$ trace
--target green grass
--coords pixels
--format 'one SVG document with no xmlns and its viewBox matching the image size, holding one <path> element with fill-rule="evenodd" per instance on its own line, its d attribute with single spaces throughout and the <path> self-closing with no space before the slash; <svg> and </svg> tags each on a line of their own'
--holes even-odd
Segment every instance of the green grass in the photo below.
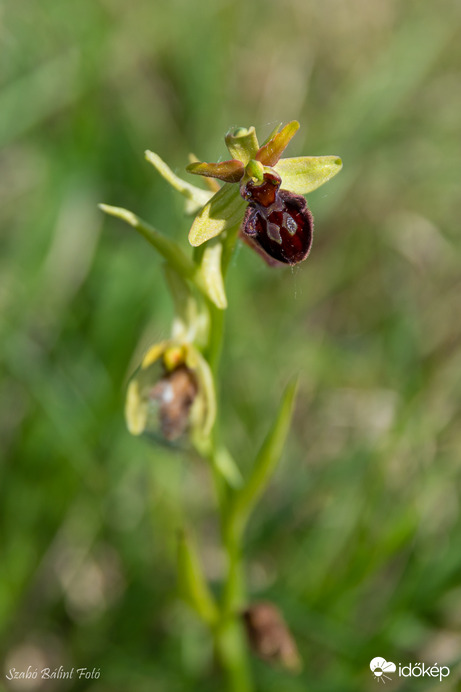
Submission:
<svg viewBox="0 0 461 692">
<path fill-rule="evenodd" d="M 181 175 L 190 151 L 211 162 L 225 156 L 223 137 L 230 126 L 254 124 L 264 136 L 277 122 L 298 119 L 302 128 L 290 148 L 292 154 L 338 154 L 345 160 L 342 174 L 308 198 L 317 223 L 314 247 L 307 262 L 294 270 L 270 270 L 244 246 L 233 260 L 228 282 L 229 309 L 221 392 L 228 443 L 244 471 L 266 433 L 286 381 L 299 373 L 300 387 L 293 428 L 280 470 L 251 522 L 246 549 L 252 598 L 273 600 L 284 610 L 305 661 L 304 673 L 294 678 L 254 660 L 259 692 L 365 692 L 376 687 L 367 664 L 378 654 L 398 662 L 450 662 L 452 675 L 437 691 L 459 689 L 461 604 L 460 425 L 461 398 L 460 181 L 460 10 L 450 3 L 354 0 L 350 3 L 256 0 L 252 3 L 218 0 L 124 3 L 120 0 L 24 3 L 9 1 L 2 8 L 0 27 L 0 221 L 1 485 L 0 626 L 3 666 L 100 667 L 100 681 L 75 683 L 72 688 L 97 692 L 215 690 L 219 684 L 205 632 L 175 600 L 175 536 L 184 513 L 195 526 L 211 580 L 218 589 L 221 569 L 212 487 L 205 468 L 127 435 L 123 419 L 124 386 L 147 344 L 167 336 L 172 308 L 164 292 L 160 260 L 132 230 L 98 212 L 97 202 L 128 207 L 185 245 L 190 224 L 179 201 L 144 158 L 144 149 L 153 149 Z M 425 680 L 400 685 L 404 691 L 433 689 Z"/>
</svg>

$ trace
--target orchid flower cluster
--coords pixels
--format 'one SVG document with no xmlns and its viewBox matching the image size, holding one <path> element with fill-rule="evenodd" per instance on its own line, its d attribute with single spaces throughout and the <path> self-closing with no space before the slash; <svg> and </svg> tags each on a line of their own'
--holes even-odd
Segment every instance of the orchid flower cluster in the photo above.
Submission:
<svg viewBox="0 0 461 692">
<path fill-rule="evenodd" d="M 128 385 L 125 409 L 127 427 L 131 434 L 147 436 L 156 444 L 168 445 L 184 453 L 197 455 L 210 466 L 217 492 L 223 547 L 227 557 L 227 566 L 219 596 L 215 595 L 207 581 L 191 531 L 182 526 L 178 543 L 178 578 L 180 595 L 209 627 L 214 643 L 216 655 L 225 673 L 229 692 L 250 692 L 253 688 L 247 657 L 247 645 L 262 659 L 296 671 L 301 666 L 299 653 L 282 615 L 274 604 L 247 600 L 242 552 L 245 528 L 256 504 L 268 484 L 281 454 L 289 429 L 296 388 L 295 381 L 288 384 L 271 428 L 261 448 L 256 454 L 250 473 L 245 479 L 221 436 L 216 388 L 226 306 L 225 278 L 237 241 L 241 239 L 271 266 L 295 265 L 307 258 L 313 239 L 313 218 L 304 196 L 322 185 L 339 172 L 343 164 L 337 156 L 282 158 L 282 154 L 300 126 L 293 120 L 283 128 L 277 127 L 260 147 L 254 127 L 237 129 L 227 134 L 225 140 L 231 159 L 218 163 L 199 162 L 192 156 L 186 171 L 203 177 L 206 189 L 179 178 L 157 154 L 147 150 L 146 158 L 169 184 L 185 198 L 185 213 L 195 216 L 189 232 L 189 243 L 194 249 L 192 254 L 129 210 L 100 204 L 103 211 L 130 224 L 151 244 L 163 259 L 166 284 L 174 303 L 171 337 L 150 347 Z"/>
</svg>

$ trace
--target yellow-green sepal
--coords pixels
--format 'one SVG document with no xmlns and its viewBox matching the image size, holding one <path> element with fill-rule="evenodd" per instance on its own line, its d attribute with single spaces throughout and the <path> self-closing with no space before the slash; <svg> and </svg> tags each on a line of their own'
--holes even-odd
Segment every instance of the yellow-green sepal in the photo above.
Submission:
<svg viewBox="0 0 461 692">
<path fill-rule="evenodd" d="M 196 267 L 193 261 L 186 255 L 178 244 L 162 234 L 149 224 L 131 211 L 126 209 L 105 204 L 98 204 L 99 208 L 105 213 L 120 219 L 131 226 L 150 243 L 165 260 L 169 263 L 172 268 L 185 278 L 193 279 L 196 272 Z"/>
<path fill-rule="evenodd" d="M 225 138 L 226 145 L 232 157 L 245 165 L 252 159 L 254 159 L 259 149 L 259 145 L 255 129 L 252 125 L 250 128 L 238 128 L 228 133 Z"/>
<path fill-rule="evenodd" d="M 223 247 L 219 240 L 206 245 L 202 257 L 198 274 L 205 288 L 206 293 L 212 302 L 220 309 L 227 309 L 227 302 L 222 271 L 222 255 Z"/>
<path fill-rule="evenodd" d="M 187 199 L 185 209 L 187 214 L 194 214 L 208 202 L 212 195 L 210 191 L 199 188 L 179 178 L 157 154 L 148 150 L 145 153 L 146 160 L 153 165 L 160 174 L 172 187 L 183 195 Z"/>
<path fill-rule="evenodd" d="M 238 185 L 226 183 L 211 199 L 198 214 L 193 223 L 189 233 L 189 242 L 193 247 L 197 247 L 214 237 L 238 224 L 243 218 L 244 211 L 246 202 L 240 197 Z"/>
<path fill-rule="evenodd" d="M 280 160 L 274 167 L 282 179 L 281 187 L 294 193 L 302 195 L 310 193 L 334 177 L 342 169 L 342 160 L 337 156 L 321 156 L 317 157 L 308 157 L 286 158 Z"/>
</svg>

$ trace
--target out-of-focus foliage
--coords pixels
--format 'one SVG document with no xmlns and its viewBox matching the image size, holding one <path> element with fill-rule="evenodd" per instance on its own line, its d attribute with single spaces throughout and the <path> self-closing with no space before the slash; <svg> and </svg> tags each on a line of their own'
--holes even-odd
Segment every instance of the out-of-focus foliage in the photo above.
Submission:
<svg viewBox="0 0 461 692">
<path fill-rule="evenodd" d="M 294 270 L 271 270 L 245 247 L 239 251 L 228 275 L 229 318 L 220 392 L 232 452 L 246 471 L 272 420 L 283 386 L 294 373 L 301 377 L 294 425 L 281 468 L 251 523 L 247 545 L 251 597 L 277 602 L 295 635 L 306 667 L 294 678 L 255 661 L 261 692 L 358 692 L 374 685 L 367 663 L 378 654 L 395 661 L 449 662 L 453 673 L 439 691 L 455 689 L 461 645 L 460 456 L 461 441 L 460 136 L 461 108 L 460 5 L 451 1 L 311 0 L 204 0 L 6 1 L 0 11 L 0 211 L 1 493 L 0 620 L 3 669 L 52 666 L 100 668 L 100 680 L 75 682 L 70 687 L 94 692 L 216 690 L 208 638 L 175 596 L 176 531 L 185 515 L 194 526 L 209 578 L 218 585 L 222 568 L 214 519 L 213 490 L 206 468 L 129 436 L 123 424 L 125 382 L 148 344 L 168 337 L 171 307 L 163 293 L 160 262 L 133 231 L 98 212 L 97 201 L 131 208 L 187 247 L 188 221 L 175 195 L 142 156 L 147 147 L 159 153 L 182 177 L 189 151 L 211 162 L 225 156 L 223 134 L 232 126 L 253 124 L 264 136 L 278 123 L 298 118 L 302 127 L 288 155 L 331 153 L 343 157 L 344 169 L 338 178 L 308 197 L 317 227 L 311 258 Z"/>
</svg>

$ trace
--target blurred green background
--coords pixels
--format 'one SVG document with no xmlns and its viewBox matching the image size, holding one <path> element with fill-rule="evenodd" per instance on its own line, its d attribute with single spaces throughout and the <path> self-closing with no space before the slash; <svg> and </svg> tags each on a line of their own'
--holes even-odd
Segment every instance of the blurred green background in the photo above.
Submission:
<svg viewBox="0 0 461 692">
<path fill-rule="evenodd" d="M 227 441 L 243 469 L 248 467 L 277 407 L 282 388 L 293 373 L 300 373 L 301 385 L 292 433 L 281 465 L 250 526 L 246 547 L 250 596 L 274 601 L 285 612 L 306 665 L 297 678 L 253 661 L 259 692 L 355 692 L 376 689 L 368 664 L 377 655 L 398 662 L 448 663 L 453 670 L 447 682 L 393 680 L 393 690 L 461 690 L 461 463 L 461 294 L 459 221 L 461 214 L 461 5 L 454 2 L 379 0 L 232 0 L 132 0 L 9 0 L 0 4 L 0 211 L 1 495 L 0 618 L 2 687 L 9 668 L 80 667 L 101 669 L 100 680 L 74 682 L 72 689 L 95 692 L 221 690 L 205 631 L 175 599 L 175 533 L 184 515 L 196 528 L 209 579 L 218 587 L 223 570 L 211 483 L 204 467 L 129 436 L 123 422 L 125 383 L 147 345 L 169 334 L 171 313 L 158 258 L 132 230 L 98 212 L 98 201 L 128 207 L 185 244 L 189 224 L 179 200 L 142 156 L 147 147 L 157 152 L 181 175 L 189 152 L 212 162 L 227 155 L 222 137 L 230 127 L 255 125 L 262 140 L 278 122 L 299 119 L 301 126 L 289 154 L 337 154 L 345 161 L 340 176 L 308 197 L 316 222 L 315 246 L 307 262 L 294 269 L 271 270 L 246 247 L 238 250 L 228 278 L 229 310 L 221 393 Z M 52 690 L 69 689 L 56 681 Z"/>
</svg>

